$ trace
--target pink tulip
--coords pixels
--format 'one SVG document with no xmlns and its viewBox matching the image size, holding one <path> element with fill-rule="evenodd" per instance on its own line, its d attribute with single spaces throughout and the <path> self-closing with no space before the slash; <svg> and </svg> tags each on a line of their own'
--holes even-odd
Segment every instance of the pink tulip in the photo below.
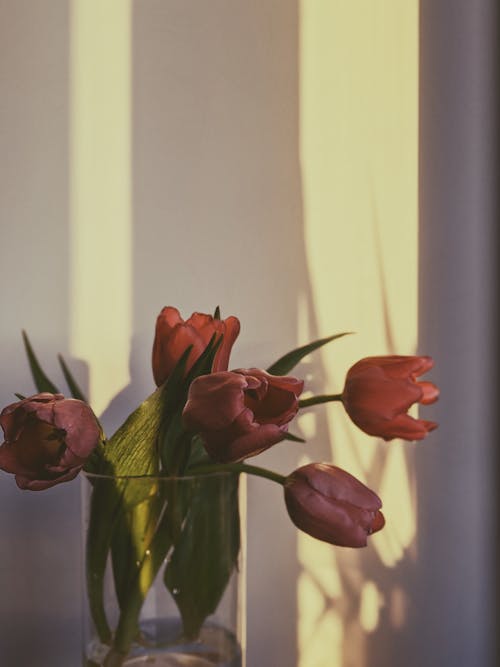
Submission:
<svg viewBox="0 0 500 667">
<path fill-rule="evenodd" d="M 183 415 L 186 426 L 191 430 L 199 432 L 202 436 L 208 453 L 215 461 L 227 463 L 239 461 L 256 455 L 282 440 L 286 434 L 288 424 L 296 414 L 298 409 L 298 398 L 303 388 L 303 382 L 293 377 L 273 376 L 260 369 L 240 369 L 232 372 L 220 372 L 198 377 L 191 384 Z"/>
<path fill-rule="evenodd" d="M 212 368 L 214 372 L 227 370 L 231 350 L 240 330 L 239 320 L 233 316 L 229 317 L 225 320 L 219 320 L 207 314 L 193 313 L 189 319 L 184 321 L 176 308 L 169 306 L 163 308 L 157 319 L 152 356 L 153 375 L 157 386 L 163 384 L 168 377 L 187 348 L 192 345 L 192 349 L 187 361 L 186 371 L 189 371 L 205 349 L 214 333 L 223 336 L 223 340 L 216 354 Z"/>
<path fill-rule="evenodd" d="M 298 528 L 317 539 L 339 546 L 356 547 L 365 547 L 367 543 L 367 536 L 382 529 L 385 523 L 384 517 L 380 510 L 382 504 L 377 495 L 349 473 L 335 466 L 322 463 L 312 463 L 299 468 L 287 478 L 284 488 L 286 506 L 291 519 Z"/>
<path fill-rule="evenodd" d="M 409 440 L 420 440 L 437 427 L 437 423 L 420 419 L 415 419 L 408 415 L 407 411 L 413 403 L 430 404 L 438 400 L 439 390 L 435 385 L 429 382 L 417 382 L 416 378 L 431 369 L 434 363 L 429 356 L 382 356 L 366 358 L 358 361 L 347 373 L 342 399 L 345 408 L 352 421 L 362 430 L 370 435 L 377 436 L 387 440 L 398 438 Z"/>
<path fill-rule="evenodd" d="M 4 432 L 5 441 L 0 447 L 0 468 L 15 475 L 16 484 L 22 489 L 43 490 L 59 483 L 73 479 L 79 472 L 101 437 L 101 431 L 95 415 L 87 404 L 79 400 L 65 398 L 60 394 L 40 393 L 5 407 L 0 415 L 0 424 Z"/>
</svg>

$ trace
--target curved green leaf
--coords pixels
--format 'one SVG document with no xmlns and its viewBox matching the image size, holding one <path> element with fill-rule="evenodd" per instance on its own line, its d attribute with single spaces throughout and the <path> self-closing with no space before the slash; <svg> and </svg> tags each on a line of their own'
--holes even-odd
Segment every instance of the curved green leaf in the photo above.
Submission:
<svg viewBox="0 0 500 667">
<path fill-rule="evenodd" d="M 270 374 L 280 376 L 285 375 L 291 371 L 303 358 L 312 352 L 328 343 L 347 335 L 354 333 L 352 332 L 344 332 L 320 339 L 295 349 L 283 356 L 270 366 L 267 370 Z"/>
<path fill-rule="evenodd" d="M 68 385 L 71 394 L 73 398 L 80 400 L 84 402 L 89 403 L 70 371 L 64 359 L 59 353 L 58 358 L 64 377 Z"/>
<path fill-rule="evenodd" d="M 41 367 L 35 354 L 26 332 L 23 329 L 22 334 L 23 340 L 33 380 L 38 391 L 39 392 L 47 392 L 55 394 L 60 392 L 47 376 Z"/>
<path fill-rule="evenodd" d="M 182 527 L 182 531 L 175 545 L 164 572 L 164 582 L 176 602 L 182 618 L 185 638 L 196 638 L 206 617 L 215 612 L 237 562 L 240 545 L 240 529 L 238 505 L 238 474 L 221 477 L 213 477 L 200 478 L 196 481 L 187 515 Z"/>
<path fill-rule="evenodd" d="M 304 443 L 307 441 L 306 440 L 289 432 L 287 432 L 284 437 L 284 441 L 285 440 L 296 442 Z"/>
</svg>

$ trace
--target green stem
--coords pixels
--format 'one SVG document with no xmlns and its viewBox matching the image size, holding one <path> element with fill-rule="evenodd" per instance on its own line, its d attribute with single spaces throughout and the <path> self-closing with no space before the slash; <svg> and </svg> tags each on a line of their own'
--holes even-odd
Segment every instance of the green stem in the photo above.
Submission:
<svg viewBox="0 0 500 667">
<path fill-rule="evenodd" d="M 340 402 L 342 401 L 342 394 L 330 394 L 326 395 L 321 395 L 299 400 L 299 408 L 307 407 L 323 403 L 331 402 L 335 401 Z"/>
<path fill-rule="evenodd" d="M 202 475 L 220 472 L 228 472 L 245 473 L 265 478 L 283 485 L 285 485 L 286 477 L 270 470 L 243 463 L 234 463 L 230 464 L 211 464 L 196 466 L 190 469 L 186 474 L 198 475 Z"/>
</svg>

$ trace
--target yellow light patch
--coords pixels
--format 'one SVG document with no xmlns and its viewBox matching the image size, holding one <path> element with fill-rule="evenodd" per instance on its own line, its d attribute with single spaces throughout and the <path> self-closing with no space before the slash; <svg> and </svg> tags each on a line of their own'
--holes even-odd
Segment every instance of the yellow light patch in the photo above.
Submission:
<svg viewBox="0 0 500 667">
<path fill-rule="evenodd" d="M 71 281 L 71 318 L 70 341 L 71 353 L 87 361 L 90 366 L 90 399 L 95 412 L 100 413 L 111 399 L 129 380 L 129 361 L 131 326 L 131 26 L 131 0 L 71 0 L 71 58 L 70 73 L 71 137 L 70 179 Z"/>
<path fill-rule="evenodd" d="M 351 330 L 357 333 L 321 350 L 326 393 L 341 393 L 347 369 L 363 356 L 415 353 L 418 327 L 418 288 L 418 0 L 369 0 L 302 0 L 300 4 L 300 144 L 303 184 L 304 230 L 312 297 L 310 306 L 321 336 Z M 370 538 L 367 550 L 338 550 L 334 572 L 330 576 L 342 593 L 335 635 L 342 645 L 331 654 L 332 643 L 325 638 L 322 649 L 310 633 L 299 631 L 300 665 L 325 665 L 343 667 L 345 660 L 357 667 L 370 667 L 364 637 L 376 630 L 381 601 L 389 599 L 386 591 L 378 589 L 377 570 L 384 580 L 384 570 L 411 556 L 416 537 L 416 525 L 413 472 L 411 465 L 412 446 L 398 441 L 384 443 L 362 433 L 348 420 L 340 404 L 332 404 L 325 410 L 333 463 L 349 471 L 381 495 L 388 524 L 381 533 Z M 298 589 L 299 622 L 308 627 L 309 596 L 321 590 L 328 610 L 332 593 L 328 586 L 313 590 L 302 583 Z M 404 581 L 391 604 L 395 621 L 403 622 Z M 301 555 L 302 568 L 314 578 L 316 552 L 309 546 L 307 556 Z M 314 640 L 316 662 L 306 662 Z M 323 545 L 317 543 L 318 555 Z"/>
</svg>

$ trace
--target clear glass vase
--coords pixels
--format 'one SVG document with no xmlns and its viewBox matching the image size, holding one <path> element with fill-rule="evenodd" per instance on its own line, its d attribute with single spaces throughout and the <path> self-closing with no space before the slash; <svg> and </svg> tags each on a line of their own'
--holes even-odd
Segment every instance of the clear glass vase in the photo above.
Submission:
<svg viewBox="0 0 500 667">
<path fill-rule="evenodd" d="M 84 483 L 84 561 L 85 573 L 83 666 L 124 667 L 139 665 L 173 667 L 245 667 L 243 642 L 245 615 L 243 600 L 244 572 L 240 533 L 238 476 L 231 472 L 189 477 L 115 477 L 88 474 Z"/>
</svg>

